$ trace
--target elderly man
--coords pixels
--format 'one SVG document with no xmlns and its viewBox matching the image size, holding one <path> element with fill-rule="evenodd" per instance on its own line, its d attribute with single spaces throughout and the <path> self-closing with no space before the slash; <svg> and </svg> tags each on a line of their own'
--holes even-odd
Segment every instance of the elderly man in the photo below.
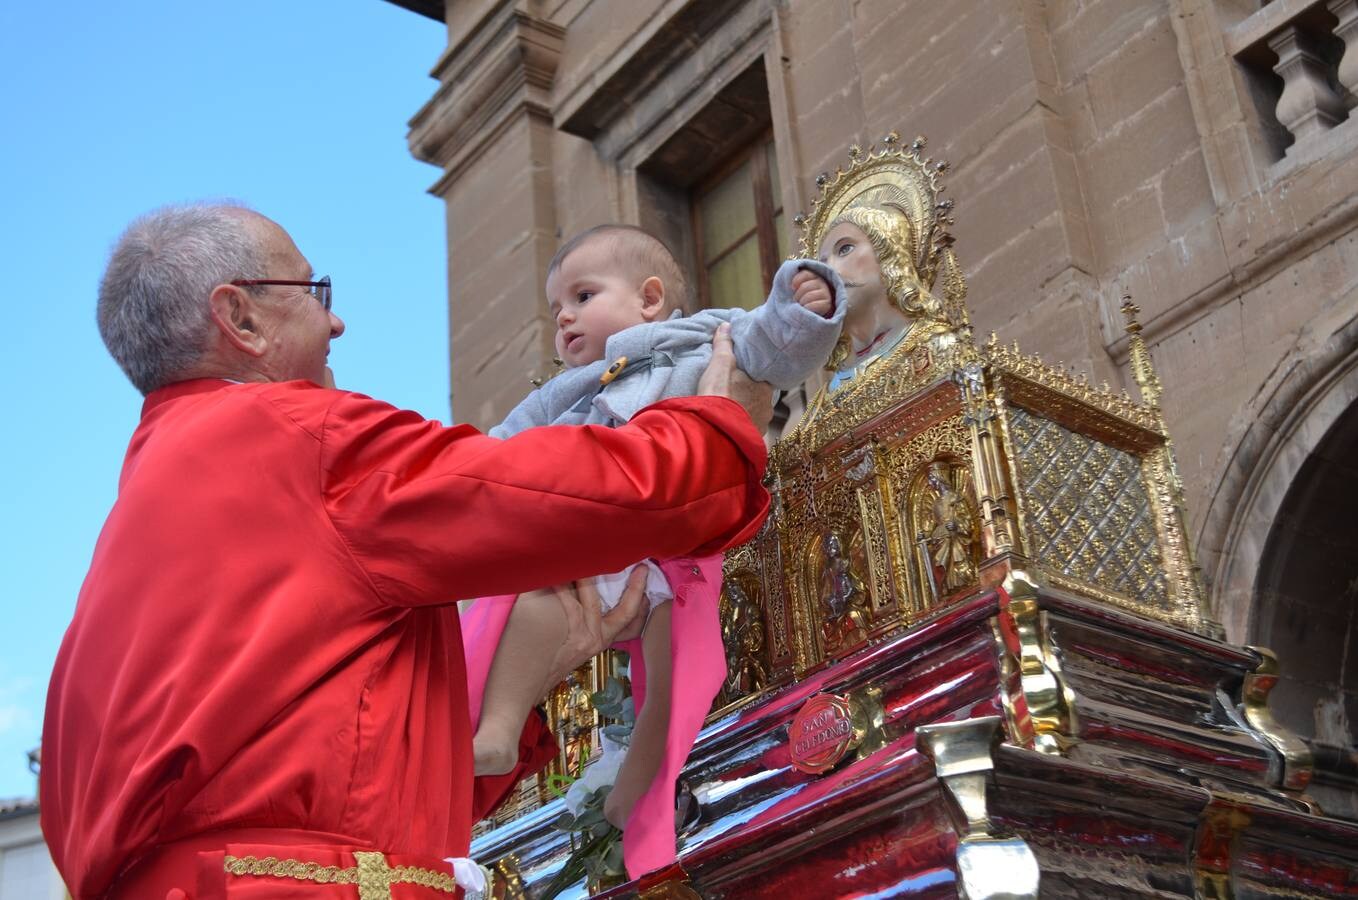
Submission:
<svg viewBox="0 0 1358 900">
<path fill-rule="evenodd" d="M 155 212 L 131 225 L 116 247 L 100 289 L 98 322 L 109 350 L 147 399 L 123 467 L 118 498 L 99 538 L 50 686 L 43 744 L 42 819 L 49 846 L 74 898 L 447 898 L 457 893 L 443 858 L 467 854 L 473 811 L 507 785 L 473 785 L 465 682 L 456 599 L 532 589 L 619 568 L 643 557 L 712 552 L 748 538 L 766 512 L 762 441 L 750 415 L 768 420 L 768 393 L 752 390 L 720 347 L 701 387 L 708 396 L 658 403 L 619 429 L 542 427 L 501 442 L 465 426 L 448 427 L 328 385 L 327 348 L 345 327 L 330 309 L 331 291 L 278 224 L 234 207 L 191 207 Z M 596 598 L 546 593 L 527 602 L 564 602 L 576 624 L 554 670 L 566 671 L 613 638 L 637 609 L 637 591 L 618 619 L 599 623 Z M 541 763 L 543 747 L 531 722 L 521 745 L 526 763 Z"/>
</svg>

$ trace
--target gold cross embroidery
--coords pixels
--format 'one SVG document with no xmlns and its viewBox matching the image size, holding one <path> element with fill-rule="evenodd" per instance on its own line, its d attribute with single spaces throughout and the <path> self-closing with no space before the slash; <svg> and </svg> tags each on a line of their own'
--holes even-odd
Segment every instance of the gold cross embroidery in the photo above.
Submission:
<svg viewBox="0 0 1358 900">
<path fill-rule="evenodd" d="M 357 866 L 344 868 L 290 859 L 225 856 L 224 869 L 230 875 L 288 878 L 325 884 L 357 884 L 359 891 L 359 900 L 393 900 L 392 884 L 413 884 L 450 894 L 456 894 L 457 884 L 451 874 L 413 866 L 389 867 L 382 852 L 354 851 Z"/>
</svg>

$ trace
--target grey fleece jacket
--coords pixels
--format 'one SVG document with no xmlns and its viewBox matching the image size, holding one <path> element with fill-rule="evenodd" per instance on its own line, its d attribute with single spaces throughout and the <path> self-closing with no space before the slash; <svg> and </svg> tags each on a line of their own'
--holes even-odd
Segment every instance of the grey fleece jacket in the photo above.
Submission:
<svg viewBox="0 0 1358 900">
<path fill-rule="evenodd" d="M 608 338 L 603 360 L 562 372 L 528 395 L 499 425 L 489 430 L 491 437 L 506 438 L 528 428 L 550 424 L 621 424 L 645 407 L 666 398 L 693 395 L 712 355 L 711 337 L 722 322 L 730 322 L 735 357 L 740 367 L 751 377 L 787 390 L 801 383 L 827 360 L 840 333 L 846 305 L 842 279 L 826 265 L 815 260 L 788 260 L 778 268 L 768 300 L 752 311 L 737 309 L 705 309 L 688 318 L 678 311 L 665 321 L 635 325 Z M 791 280 L 803 268 L 823 277 L 833 290 L 833 313 L 828 319 L 807 310 L 794 301 Z M 627 357 L 627 364 L 606 386 L 601 386 L 601 376 L 619 357 Z"/>
</svg>

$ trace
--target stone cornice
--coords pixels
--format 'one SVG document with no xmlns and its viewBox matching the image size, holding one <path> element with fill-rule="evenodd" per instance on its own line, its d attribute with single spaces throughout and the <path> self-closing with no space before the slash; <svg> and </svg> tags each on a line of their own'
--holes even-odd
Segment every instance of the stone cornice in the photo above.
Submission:
<svg viewBox="0 0 1358 900">
<path fill-rule="evenodd" d="M 762 26 L 768 17 L 764 0 L 667 0 L 646 25 L 620 46 L 607 63 L 576 84 L 562 86 L 555 108 L 554 124 L 561 130 L 593 141 L 642 97 L 675 66 L 710 49 L 704 46 L 706 39 L 734 18 L 748 18 Z M 715 62 L 716 54 L 706 53 Z"/>
<path fill-rule="evenodd" d="M 446 7 L 443 0 L 387 0 L 393 4 L 442 23 L 446 21 Z"/>
<path fill-rule="evenodd" d="M 441 82 L 433 97 L 411 118 L 408 142 L 413 156 L 449 171 L 459 170 L 482 152 L 487 141 L 513 113 L 525 109 L 545 115 L 565 33 L 562 27 L 524 12 L 514 0 L 502 0 L 477 27 L 443 54 L 431 74 Z"/>
</svg>

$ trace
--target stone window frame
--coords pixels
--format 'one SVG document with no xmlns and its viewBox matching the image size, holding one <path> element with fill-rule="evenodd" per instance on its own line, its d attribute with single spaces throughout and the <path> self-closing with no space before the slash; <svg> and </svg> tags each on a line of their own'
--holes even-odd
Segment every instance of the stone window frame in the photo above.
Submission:
<svg viewBox="0 0 1358 900">
<path fill-rule="evenodd" d="M 687 271 L 699 275 L 692 227 L 690 184 L 679 188 L 659 183 L 649 168 L 662 147 L 695 118 L 714 97 L 756 65 L 763 69 L 774 146 L 781 179 L 782 208 L 788 214 L 803 207 L 801 185 L 795 180 L 800 172 L 787 98 L 779 0 L 665 0 L 643 30 L 628 39 L 608 64 L 577 84 L 561 85 L 554 98 L 553 123 L 558 130 L 590 140 L 598 157 L 615 170 L 619 219 L 648 229 L 669 243 Z M 692 312 L 700 303 L 695 290 L 687 307 Z"/>
</svg>

